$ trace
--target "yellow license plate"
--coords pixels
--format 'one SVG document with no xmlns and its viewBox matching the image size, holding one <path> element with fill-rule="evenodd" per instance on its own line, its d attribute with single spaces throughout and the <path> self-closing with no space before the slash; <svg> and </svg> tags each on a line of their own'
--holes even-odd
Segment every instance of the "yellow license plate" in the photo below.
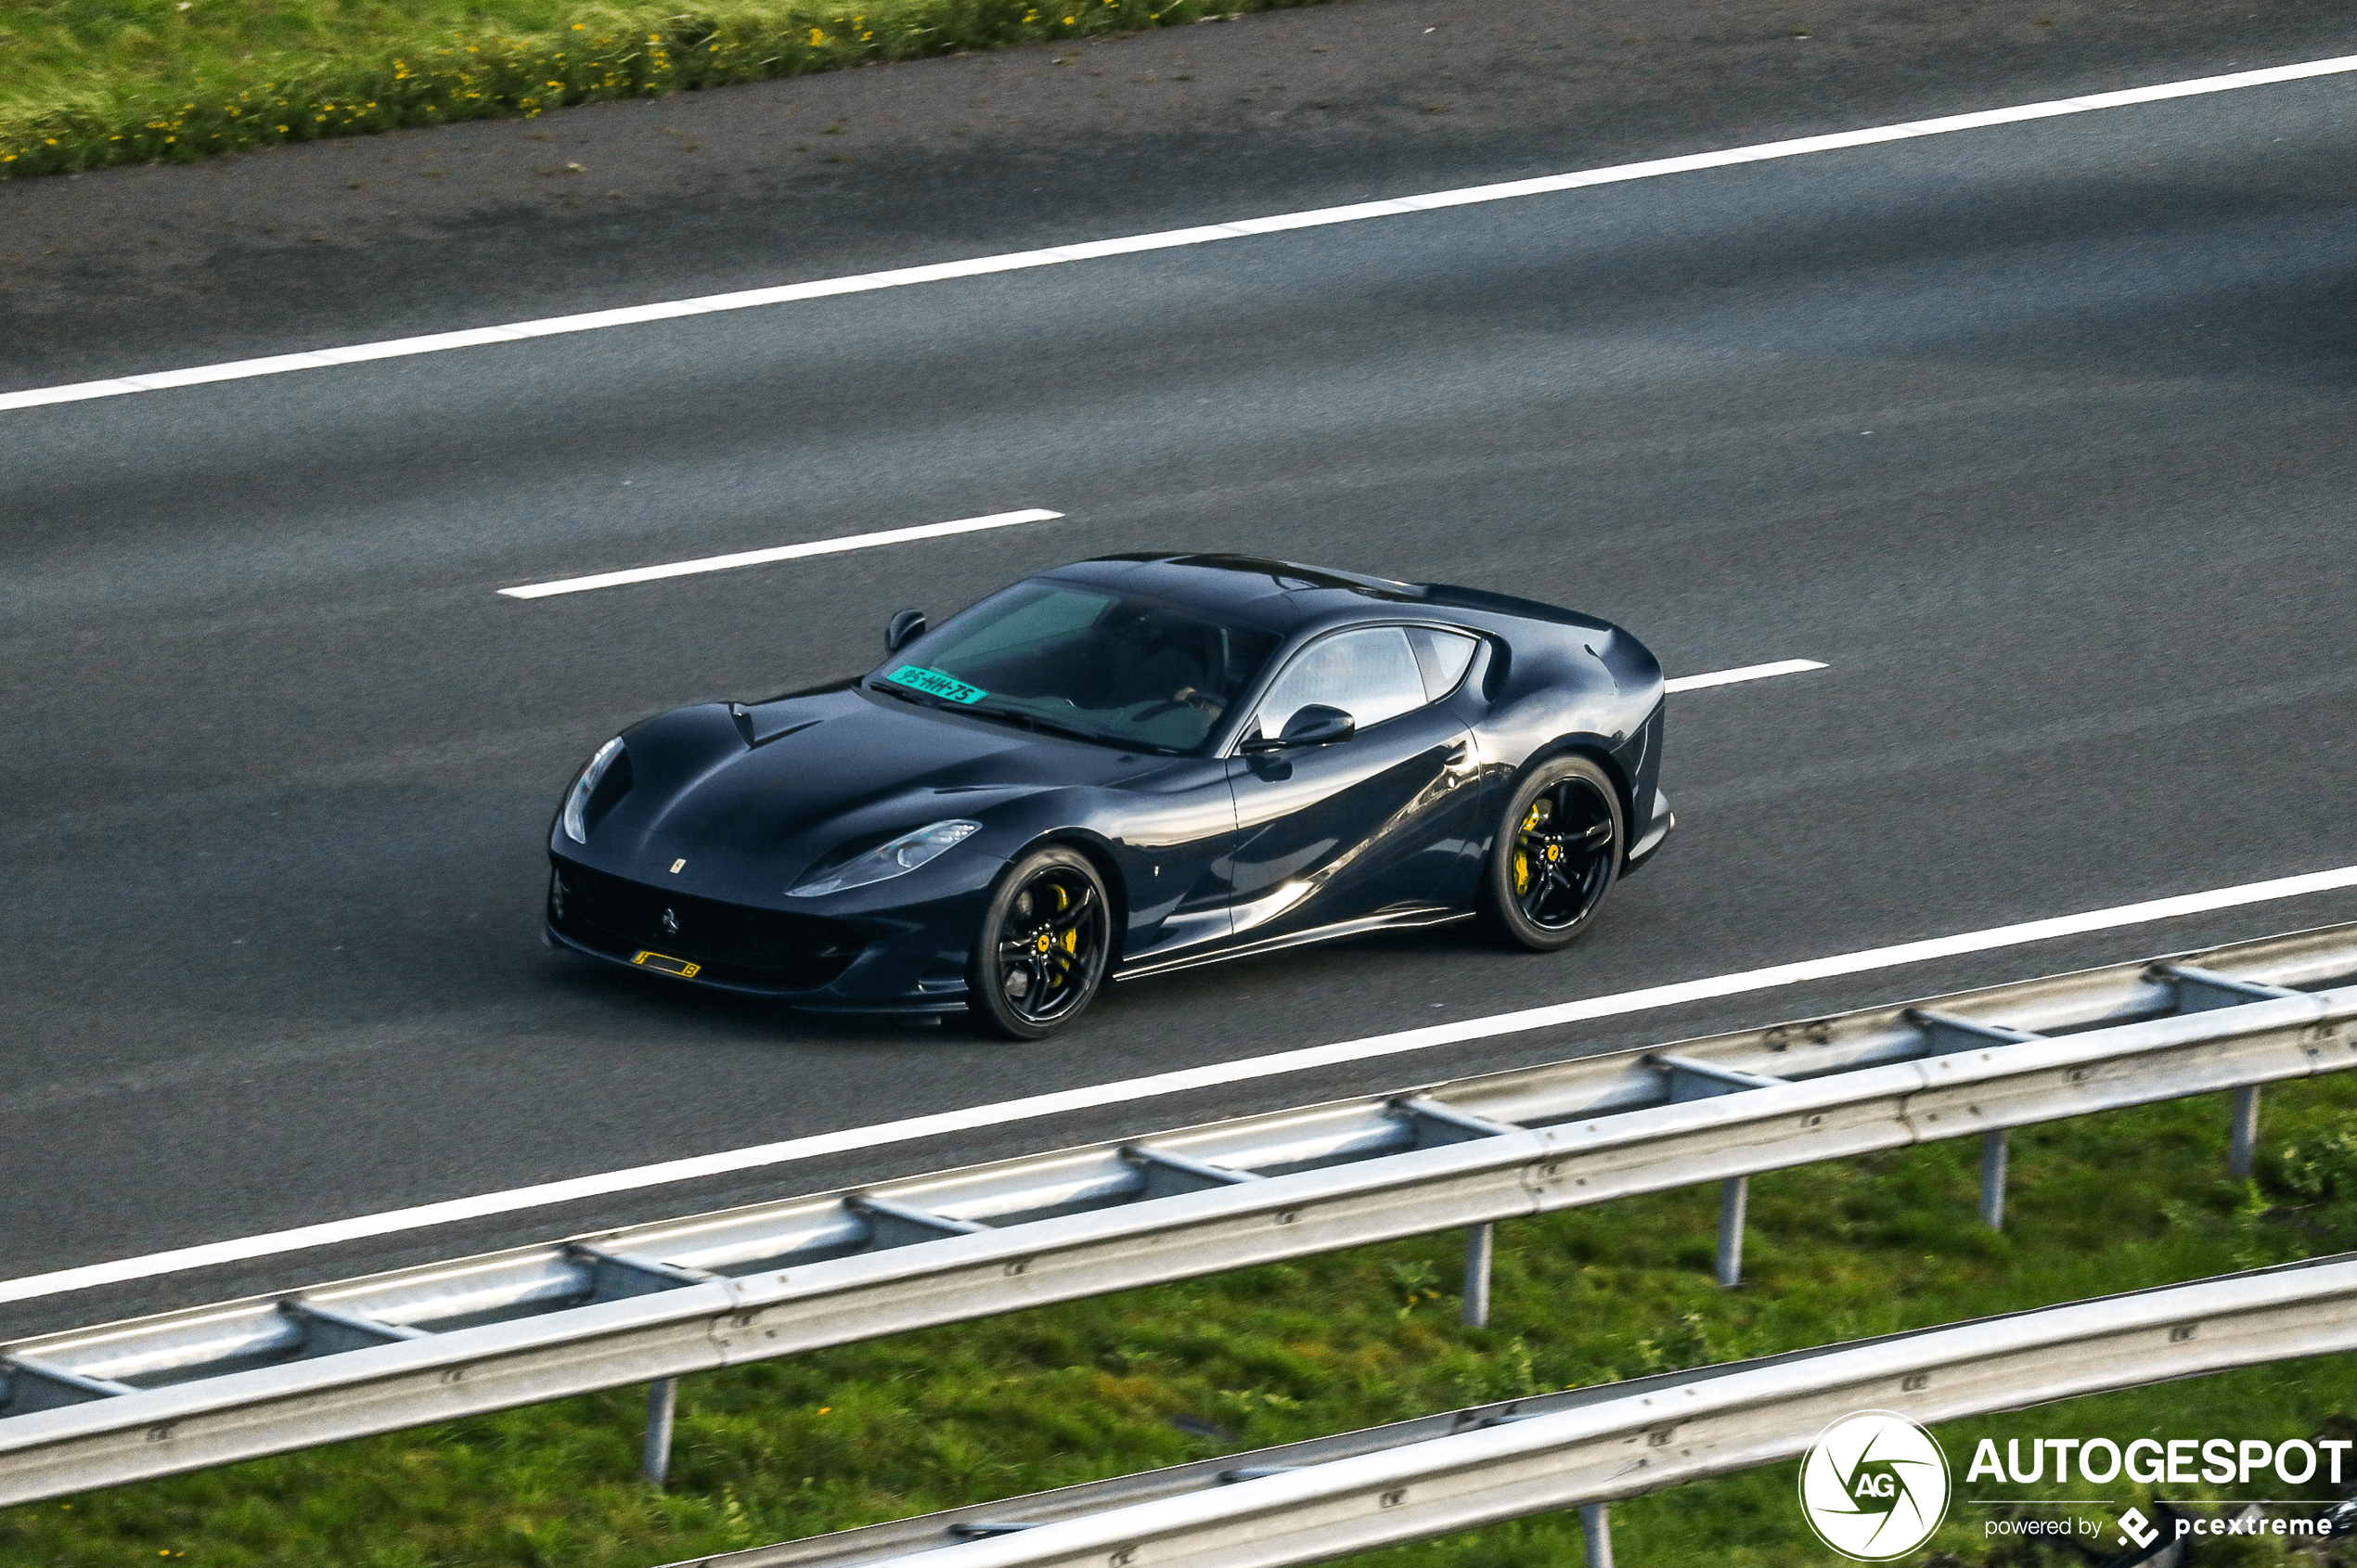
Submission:
<svg viewBox="0 0 2357 1568">
<path fill-rule="evenodd" d="M 701 964 L 650 951 L 642 950 L 637 953 L 632 960 L 634 964 L 682 978 L 692 978 L 700 971 Z"/>
</svg>

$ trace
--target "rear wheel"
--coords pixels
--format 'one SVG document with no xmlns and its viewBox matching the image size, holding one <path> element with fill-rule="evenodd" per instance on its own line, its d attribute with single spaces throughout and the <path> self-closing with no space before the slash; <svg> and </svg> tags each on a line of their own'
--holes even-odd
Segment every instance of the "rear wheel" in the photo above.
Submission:
<svg viewBox="0 0 2357 1568">
<path fill-rule="evenodd" d="M 1092 864 L 1075 850 L 1051 846 L 1024 856 L 1003 876 L 985 913 L 970 962 L 968 1004 L 978 1023 L 993 1033 L 1011 1039 L 1039 1039 L 1062 1027 L 1087 1007 L 1102 981 L 1110 952 L 1112 924 L 1104 883 Z"/>
<path fill-rule="evenodd" d="M 1565 947 L 1585 932 L 1616 879 L 1625 850 L 1625 826 L 1617 792 L 1600 766 L 1586 758 L 1571 754 L 1543 763 L 1516 790 L 1497 828 L 1482 889 L 1482 923 L 1492 936 L 1507 945 L 1536 952 Z"/>
</svg>

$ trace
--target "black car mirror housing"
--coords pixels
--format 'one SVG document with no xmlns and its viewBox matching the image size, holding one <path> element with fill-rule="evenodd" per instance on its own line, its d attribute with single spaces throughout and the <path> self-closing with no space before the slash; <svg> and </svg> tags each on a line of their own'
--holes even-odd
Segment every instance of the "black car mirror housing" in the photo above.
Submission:
<svg viewBox="0 0 2357 1568">
<path fill-rule="evenodd" d="M 922 611 L 911 609 L 901 610 L 893 615 L 889 623 L 885 637 L 886 652 L 895 652 L 929 630 L 927 618 Z"/>
<path fill-rule="evenodd" d="M 1343 742 L 1355 736 L 1355 717 L 1346 711 L 1323 704 L 1308 704 L 1295 711 L 1274 740 L 1259 734 L 1244 741 L 1240 749 L 1247 754 Z"/>
</svg>

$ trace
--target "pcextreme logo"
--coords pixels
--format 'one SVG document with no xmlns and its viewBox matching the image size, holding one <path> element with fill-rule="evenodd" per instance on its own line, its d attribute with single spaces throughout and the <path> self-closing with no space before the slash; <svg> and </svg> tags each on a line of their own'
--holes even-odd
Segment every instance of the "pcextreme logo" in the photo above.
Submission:
<svg viewBox="0 0 2357 1568">
<path fill-rule="evenodd" d="M 1902 1416 L 1871 1409 L 1841 1418 L 1820 1433 L 1802 1462 L 1798 1491 L 1802 1511 L 1817 1536 L 1834 1551 L 1858 1562 L 1883 1562 L 1909 1553 L 1928 1538 L 1945 1517 L 1951 1496 L 1951 1479 L 1945 1454 L 1929 1433 Z"/>
</svg>

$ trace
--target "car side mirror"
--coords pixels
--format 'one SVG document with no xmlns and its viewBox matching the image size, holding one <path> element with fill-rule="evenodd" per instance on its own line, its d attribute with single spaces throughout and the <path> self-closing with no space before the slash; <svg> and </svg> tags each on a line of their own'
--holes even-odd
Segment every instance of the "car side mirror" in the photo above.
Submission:
<svg viewBox="0 0 2357 1568">
<path fill-rule="evenodd" d="M 1246 752 L 1265 752 L 1340 742 L 1351 739 L 1355 733 L 1355 717 L 1346 711 L 1323 704 L 1308 704 L 1297 710 L 1288 720 L 1280 736 L 1272 740 L 1261 735 L 1245 741 L 1241 750 Z"/>
<path fill-rule="evenodd" d="M 1279 738 L 1281 745 L 1288 748 L 1334 743 L 1349 739 L 1355 735 L 1355 717 L 1346 711 L 1322 704 L 1309 704 L 1296 711 L 1288 721 Z"/>
<path fill-rule="evenodd" d="M 921 636 L 929 629 L 927 619 L 923 612 L 914 610 L 904 610 L 895 613 L 889 622 L 885 638 L 886 652 L 895 652 L 909 642 Z"/>
</svg>

